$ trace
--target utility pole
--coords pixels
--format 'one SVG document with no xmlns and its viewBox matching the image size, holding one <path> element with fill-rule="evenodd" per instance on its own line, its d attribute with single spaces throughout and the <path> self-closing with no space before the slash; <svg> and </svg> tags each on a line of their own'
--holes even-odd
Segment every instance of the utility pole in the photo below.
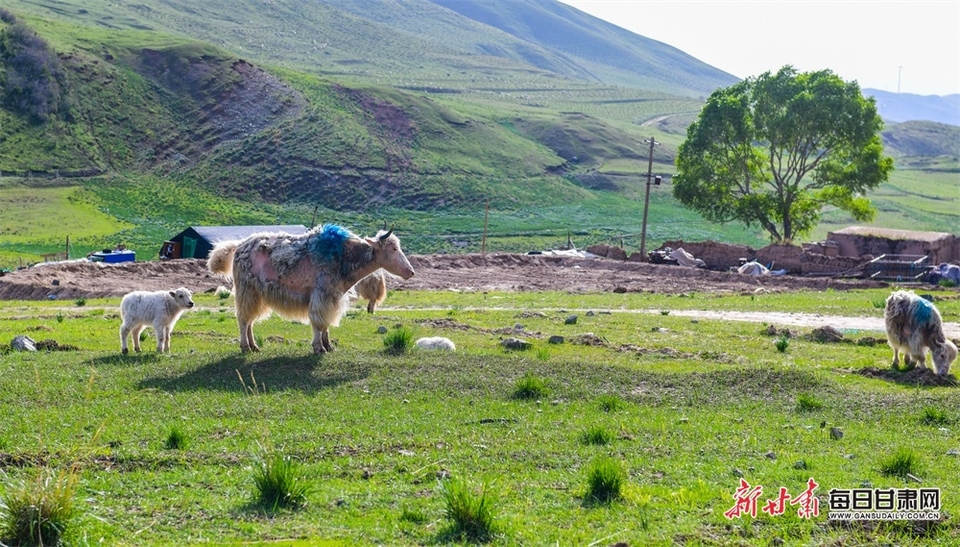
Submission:
<svg viewBox="0 0 960 547">
<path fill-rule="evenodd" d="M 644 144 L 649 143 L 649 155 L 645 196 L 642 224 L 640 252 L 642 262 L 648 260 L 645 249 L 646 230 L 648 213 L 649 199 L 652 171 L 653 150 L 655 145 L 661 144 L 655 140 L 653 136 L 649 139 L 644 139 Z"/>
</svg>

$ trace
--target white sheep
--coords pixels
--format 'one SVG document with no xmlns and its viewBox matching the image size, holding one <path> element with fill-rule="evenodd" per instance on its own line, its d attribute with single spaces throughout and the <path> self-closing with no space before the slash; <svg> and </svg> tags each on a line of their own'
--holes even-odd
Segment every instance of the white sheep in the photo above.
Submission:
<svg viewBox="0 0 960 547">
<path fill-rule="evenodd" d="M 884 317 L 889 344 L 894 351 L 892 364 L 895 369 L 899 367 L 899 353 L 903 351 L 905 365 L 910 368 L 917 363 L 921 368 L 925 367 L 925 349 L 930 348 L 933 363 L 939 376 L 944 377 L 948 374 L 952 362 L 957 358 L 958 348 L 944 334 L 941 315 L 932 303 L 910 291 L 895 291 L 887 298 Z"/>
<path fill-rule="evenodd" d="M 432 350 L 438 350 L 455 351 L 456 348 L 454 343 L 450 339 L 443 337 L 427 337 L 416 340 L 415 344 L 418 348 Z"/>
<path fill-rule="evenodd" d="M 182 287 L 172 291 L 134 291 L 124 296 L 121 302 L 121 314 L 122 324 L 120 328 L 121 350 L 123 354 L 128 354 L 127 336 L 132 334 L 134 350 L 140 353 L 140 333 L 148 326 L 152 326 L 157 339 L 157 352 L 166 352 L 170 351 L 170 337 L 174 326 L 184 311 L 194 306 L 191 291 Z"/>
</svg>

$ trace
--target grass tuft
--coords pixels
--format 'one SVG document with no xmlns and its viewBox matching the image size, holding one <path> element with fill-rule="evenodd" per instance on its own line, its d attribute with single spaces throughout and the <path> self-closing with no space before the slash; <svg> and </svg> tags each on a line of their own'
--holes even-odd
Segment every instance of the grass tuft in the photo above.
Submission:
<svg viewBox="0 0 960 547">
<path fill-rule="evenodd" d="M 923 424 L 935 426 L 943 426 L 948 425 L 951 421 L 944 410 L 932 407 L 925 407 L 922 412 L 921 419 Z"/>
<path fill-rule="evenodd" d="M 55 474 L 50 470 L 41 472 L 34 481 L 25 481 L 8 485 L 0 502 L 0 537 L 5 543 L 13 545 L 58 545 L 68 531 L 72 521 L 76 518 L 78 512 L 73 504 L 79 476 L 72 472 L 62 472 Z"/>
<path fill-rule="evenodd" d="M 273 510 L 290 507 L 294 508 L 304 506 L 311 491 L 312 487 L 305 473 L 299 464 L 288 456 L 276 454 L 264 458 L 255 471 L 254 476 L 257 503 L 262 507 L 268 510 Z"/>
<path fill-rule="evenodd" d="M 610 443 L 614 439 L 614 435 L 602 426 L 594 426 L 581 433 L 580 439 L 583 444 L 590 445 L 605 445 Z"/>
<path fill-rule="evenodd" d="M 880 464 L 880 470 L 883 475 L 904 478 L 911 474 L 915 475 L 919 474 L 921 465 L 920 456 L 911 449 L 906 447 L 898 449 L 895 453 L 883 459 Z"/>
<path fill-rule="evenodd" d="M 605 394 L 597 397 L 597 402 L 601 410 L 608 413 L 617 411 L 623 409 L 625 406 L 625 402 L 618 396 L 610 394 Z"/>
<path fill-rule="evenodd" d="M 775 345 L 778 351 L 782 353 L 786 352 L 787 348 L 788 348 L 790 343 L 789 339 L 786 336 L 782 336 L 775 341 Z"/>
<path fill-rule="evenodd" d="M 403 508 L 399 517 L 401 521 L 417 524 L 423 524 L 427 522 L 428 518 L 425 512 L 417 509 Z"/>
<path fill-rule="evenodd" d="M 86 305 L 86 299 L 82 297 L 75 299 L 74 303 L 77 307 L 81 307 Z"/>
<path fill-rule="evenodd" d="M 174 425 L 170 430 L 165 441 L 165 447 L 169 450 L 182 450 L 186 448 L 187 442 L 186 436 L 180 428 Z"/>
<path fill-rule="evenodd" d="M 820 410 L 823 408 L 823 403 L 814 396 L 807 393 L 800 393 L 797 397 L 797 412 L 812 412 Z"/>
<path fill-rule="evenodd" d="M 482 485 L 478 494 L 464 480 L 454 477 L 443 482 L 443 497 L 445 505 L 445 516 L 452 521 L 453 534 L 469 540 L 481 542 L 490 540 L 497 531 L 495 508 L 495 499 L 486 484 Z"/>
<path fill-rule="evenodd" d="M 587 490 L 584 501 L 605 504 L 620 499 L 627 480 L 627 474 L 624 464 L 620 461 L 608 456 L 600 456 L 592 461 L 587 470 Z"/>
<path fill-rule="evenodd" d="M 513 398 L 522 400 L 539 399 L 546 397 L 549 392 L 545 380 L 528 372 L 516 381 L 513 394 Z"/>
<path fill-rule="evenodd" d="M 413 346 L 413 332 L 409 329 L 405 327 L 398 327 L 384 336 L 383 342 L 387 352 L 395 354 L 402 354 L 409 351 Z"/>
</svg>

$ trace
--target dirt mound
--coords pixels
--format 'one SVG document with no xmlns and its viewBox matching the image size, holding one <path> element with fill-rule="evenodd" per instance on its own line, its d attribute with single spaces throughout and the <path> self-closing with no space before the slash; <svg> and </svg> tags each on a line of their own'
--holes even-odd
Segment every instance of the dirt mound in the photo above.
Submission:
<svg viewBox="0 0 960 547">
<path fill-rule="evenodd" d="M 168 290 L 183 286 L 196 293 L 216 290 L 217 286 L 228 285 L 227 281 L 209 273 L 206 268 L 206 260 L 187 259 L 159 262 L 133 262 L 113 264 L 83 260 L 43 264 L 10 273 L 0 278 L 0 300 L 21 300 L 99 298 L 120 296 L 135 290 Z"/>
<path fill-rule="evenodd" d="M 390 289 L 524 292 L 523 291 L 692 293 L 697 292 L 737 292 L 845 289 L 872 287 L 886 287 L 886 283 L 869 280 L 844 280 L 787 276 L 754 276 L 669 265 L 661 265 L 597 258 L 583 258 L 505 253 L 488 254 L 418 255 L 409 257 L 417 275 L 406 281 L 392 276 L 387 281 Z M 26 300 L 118 297 L 134 290 L 168 290 L 183 286 L 197 293 L 214 291 L 221 286 L 230 287 L 230 281 L 208 273 L 203 259 L 177 260 L 108 264 L 83 260 L 39 265 L 0 276 L 0 300 Z"/>
</svg>

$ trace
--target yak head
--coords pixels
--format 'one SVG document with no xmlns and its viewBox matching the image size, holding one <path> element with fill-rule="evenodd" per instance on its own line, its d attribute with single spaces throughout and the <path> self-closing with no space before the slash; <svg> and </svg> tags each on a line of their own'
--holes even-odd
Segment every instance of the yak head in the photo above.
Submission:
<svg viewBox="0 0 960 547">
<path fill-rule="evenodd" d="M 404 279 L 408 279 L 414 276 L 414 271 L 407 258 L 402 251 L 399 239 L 393 233 L 393 228 L 381 230 L 372 238 L 366 238 L 366 242 L 372 246 L 376 262 L 385 270 Z"/>
</svg>

